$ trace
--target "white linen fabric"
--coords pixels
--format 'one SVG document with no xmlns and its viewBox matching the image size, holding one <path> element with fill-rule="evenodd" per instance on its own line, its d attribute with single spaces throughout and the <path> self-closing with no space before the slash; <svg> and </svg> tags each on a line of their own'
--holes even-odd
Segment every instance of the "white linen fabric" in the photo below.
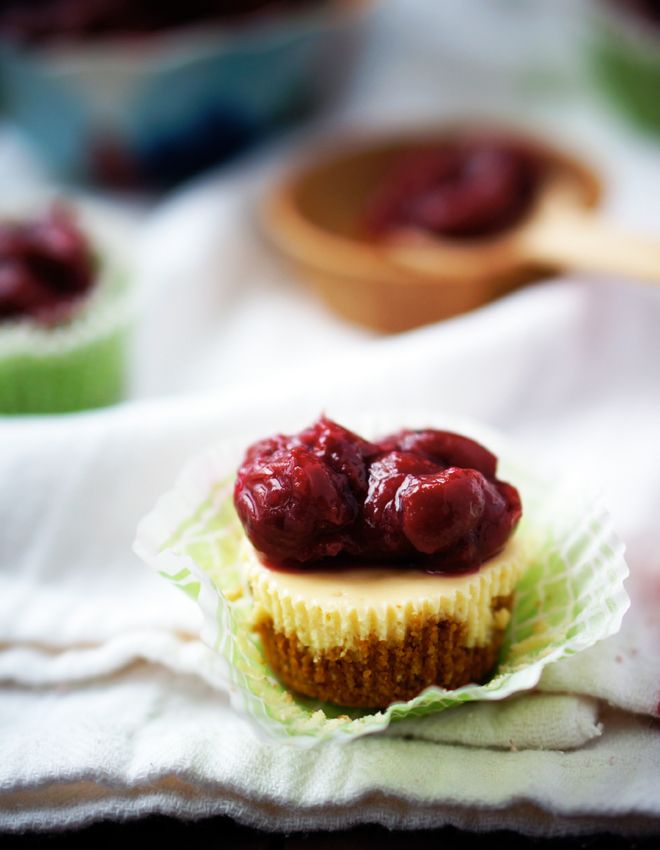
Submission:
<svg viewBox="0 0 660 850">
<path fill-rule="evenodd" d="M 660 566 L 654 544 L 660 497 L 657 439 L 660 428 L 657 365 L 660 360 L 660 295 L 651 288 L 621 282 L 565 280 L 536 286 L 466 317 L 393 338 L 364 342 L 355 336 L 348 351 L 269 374 L 264 382 L 242 383 L 240 373 L 211 395 L 132 402 L 111 410 L 54 418 L 4 419 L 0 423 L 3 534 L 0 539 L 0 650 L 2 754 L 0 761 L 0 826 L 12 829 L 82 823 L 109 814 L 123 817 L 156 811 L 195 816 L 221 812 L 270 828 L 324 828 L 371 821 L 402 827 L 454 824 L 468 828 L 512 828 L 543 835 L 599 829 L 644 831 L 660 826 L 660 727 L 656 721 L 660 683 Z M 629 548 L 631 606 L 620 634 L 581 654 L 548 667 L 539 692 L 500 704 L 454 709 L 448 715 L 410 720 L 386 735 L 308 753 L 256 739 L 247 725 L 229 708 L 214 654 L 199 642 L 196 606 L 149 571 L 130 553 L 136 523 L 171 484 L 186 459 L 212 442 L 302 427 L 323 409 L 337 419 L 373 409 L 403 410 L 420 407 L 472 416 L 508 433 L 521 447 L 564 474 L 588 479 L 600 489 Z"/>
</svg>

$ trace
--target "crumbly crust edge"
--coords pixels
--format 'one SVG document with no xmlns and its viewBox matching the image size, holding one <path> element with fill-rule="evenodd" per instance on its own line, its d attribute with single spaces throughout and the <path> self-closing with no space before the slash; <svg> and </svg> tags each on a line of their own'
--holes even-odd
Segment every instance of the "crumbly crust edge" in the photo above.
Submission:
<svg viewBox="0 0 660 850">
<path fill-rule="evenodd" d="M 268 662 L 275 673 L 287 687 L 301 694 L 348 707 L 383 708 L 395 701 L 407 701 L 432 684 L 450 690 L 472 682 L 486 681 L 496 664 L 513 602 L 513 593 L 505 597 L 495 597 L 491 604 L 494 625 L 487 643 L 476 646 L 466 645 L 466 625 L 455 620 L 418 617 L 409 623 L 404 640 L 381 640 L 375 636 L 361 639 L 348 648 L 336 646 L 319 652 L 306 646 L 294 635 L 276 630 L 272 619 L 264 619 L 257 626 Z"/>
</svg>

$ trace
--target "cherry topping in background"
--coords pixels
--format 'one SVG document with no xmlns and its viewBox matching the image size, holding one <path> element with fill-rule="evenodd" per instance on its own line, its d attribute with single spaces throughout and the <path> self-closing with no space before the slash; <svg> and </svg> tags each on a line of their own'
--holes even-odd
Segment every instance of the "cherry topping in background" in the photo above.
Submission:
<svg viewBox="0 0 660 850">
<path fill-rule="evenodd" d="M 347 558 L 354 562 L 392 563 L 439 572 L 462 572 L 472 570 L 502 549 L 518 523 L 522 509 L 517 489 L 495 478 L 497 461 L 494 455 L 475 441 L 454 433 L 432 430 L 402 431 L 374 442 L 368 441 L 322 416 L 313 426 L 294 436 L 277 435 L 250 446 L 236 477 L 234 504 L 249 539 L 266 560 L 278 566 L 312 567 L 320 562 L 324 569 Z"/>
<path fill-rule="evenodd" d="M 22 42 L 31 43 L 52 41 L 69 42 L 97 39 L 115 35 L 133 36 L 181 27 L 199 22 L 236 21 L 241 22 L 259 14 L 272 15 L 321 4 L 321 0 L 188 0 L 184 4 L 178 0 L 5 0 L 0 6 L 0 33 Z"/>
<path fill-rule="evenodd" d="M 79 228 L 70 212 L 62 206 L 55 205 L 41 218 L 33 221 L 0 223 L 0 319 L 31 318 L 43 324 L 50 324 L 65 320 L 72 315 L 80 299 L 92 286 L 95 273 L 95 261 L 89 242 Z"/>
<path fill-rule="evenodd" d="M 536 192 L 541 172 L 540 158 L 521 143 L 493 136 L 467 136 L 440 145 L 413 150 L 402 156 L 367 203 L 363 224 L 364 233 L 370 238 L 381 238 L 401 229 L 415 229 L 450 238 L 473 238 L 493 235 L 513 225 L 528 211 Z"/>
</svg>

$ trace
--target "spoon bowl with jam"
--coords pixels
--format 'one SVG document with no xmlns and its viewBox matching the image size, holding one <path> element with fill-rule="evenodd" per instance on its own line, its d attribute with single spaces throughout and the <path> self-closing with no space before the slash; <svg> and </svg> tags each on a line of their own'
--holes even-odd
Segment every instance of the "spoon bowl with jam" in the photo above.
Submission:
<svg viewBox="0 0 660 850">
<path fill-rule="evenodd" d="M 518 131 L 473 127 L 456 127 L 371 142 L 350 144 L 302 167 L 271 193 L 265 208 L 266 227 L 276 243 L 331 306 L 347 318 L 385 332 L 400 331 L 466 312 L 544 274 L 569 269 L 614 273 L 660 281 L 660 242 L 618 232 L 602 221 L 594 211 L 603 191 L 597 174 L 581 160 Z"/>
</svg>

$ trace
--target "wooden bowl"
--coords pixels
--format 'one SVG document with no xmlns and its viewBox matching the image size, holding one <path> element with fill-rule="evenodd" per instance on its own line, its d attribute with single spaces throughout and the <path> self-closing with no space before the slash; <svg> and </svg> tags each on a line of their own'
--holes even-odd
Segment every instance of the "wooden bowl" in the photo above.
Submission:
<svg viewBox="0 0 660 850">
<path fill-rule="evenodd" d="M 472 310 L 550 271 L 552 267 L 517 257 L 509 230 L 495 237 L 466 240 L 434 240 L 442 250 L 442 262 L 431 272 L 403 266 L 395 261 L 389 247 L 360 237 L 360 223 L 366 202 L 399 157 L 416 148 L 449 140 L 467 128 L 451 127 L 375 140 L 343 143 L 339 150 L 322 153 L 287 177 L 265 200 L 264 224 L 272 240 L 293 263 L 302 278 L 338 313 L 350 320 L 386 333 L 402 331 Z M 514 129 L 496 131 L 526 142 L 548 162 L 552 170 L 569 177 L 574 186 L 578 203 L 589 209 L 601 198 L 601 183 L 592 170 L 578 160 Z M 483 131 L 492 135 L 492 126 Z"/>
</svg>

